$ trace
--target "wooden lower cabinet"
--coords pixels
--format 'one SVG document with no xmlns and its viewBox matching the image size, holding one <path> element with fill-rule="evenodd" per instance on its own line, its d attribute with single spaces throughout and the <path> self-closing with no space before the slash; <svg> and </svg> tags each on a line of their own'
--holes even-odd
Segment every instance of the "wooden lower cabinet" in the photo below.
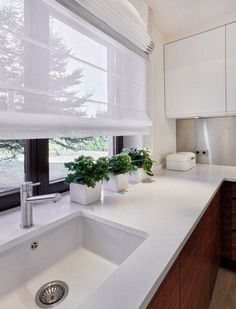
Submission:
<svg viewBox="0 0 236 309">
<path fill-rule="evenodd" d="M 224 182 L 222 186 L 222 196 L 221 200 L 222 206 L 221 212 L 222 220 L 222 235 L 221 239 L 222 249 L 222 255 L 225 267 L 236 268 L 236 183 L 230 182 Z"/>
<path fill-rule="evenodd" d="M 232 260 L 235 261 L 236 261 L 236 231 L 232 232 Z"/>
<path fill-rule="evenodd" d="M 220 225 L 221 221 L 220 198 L 220 190 L 214 198 L 200 221 L 187 242 L 168 274 L 155 294 L 147 309 L 208 309 L 215 282 L 221 254 L 221 232 Z"/>
<path fill-rule="evenodd" d="M 208 308 L 214 287 L 221 255 L 220 248 L 220 201 L 220 191 L 215 197 L 209 206 L 205 214 L 194 231 L 181 253 L 180 258 L 180 278 L 181 292 L 180 296 L 181 308 L 186 309 L 201 309 Z"/>
<path fill-rule="evenodd" d="M 209 224 L 208 228 L 209 234 L 209 244 L 210 248 L 209 250 L 210 272 L 210 290 L 211 296 L 212 296 L 215 285 L 217 275 L 221 258 L 221 190 L 219 190 L 212 202 L 209 211 Z"/>
<path fill-rule="evenodd" d="M 180 307 L 180 282 L 179 277 L 180 265 L 179 258 L 177 258 L 177 259 L 165 278 L 148 306 L 148 309 L 179 309 Z"/>
<path fill-rule="evenodd" d="M 232 201 L 232 229 L 235 230 L 236 230 L 236 201 L 235 197 Z"/>
<path fill-rule="evenodd" d="M 226 259 L 231 260 L 232 258 L 232 194 L 235 194 L 235 186 L 232 186 L 231 182 L 224 182 L 221 189 L 222 193 L 221 198 L 221 239 L 222 257 Z"/>
</svg>

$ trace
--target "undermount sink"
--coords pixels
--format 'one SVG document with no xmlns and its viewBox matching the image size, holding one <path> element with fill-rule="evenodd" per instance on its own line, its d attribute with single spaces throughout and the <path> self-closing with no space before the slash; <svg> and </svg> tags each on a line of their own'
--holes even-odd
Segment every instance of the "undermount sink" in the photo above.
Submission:
<svg viewBox="0 0 236 309">
<path fill-rule="evenodd" d="M 131 254 L 147 237 L 146 233 L 127 228 L 127 227 L 98 219 L 81 215 L 38 235 L 37 236 L 5 251 L 0 254 L 0 271 L 1 277 L 0 294 L 0 308 L 15 309 L 27 308 L 30 309 L 38 308 L 35 298 L 39 288 L 54 280 L 59 280 L 65 283 L 68 288 L 68 295 L 61 302 L 57 304 L 56 308 L 71 309 L 76 308 L 98 288 Z M 52 295 L 52 301 L 55 295 Z"/>
</svg>

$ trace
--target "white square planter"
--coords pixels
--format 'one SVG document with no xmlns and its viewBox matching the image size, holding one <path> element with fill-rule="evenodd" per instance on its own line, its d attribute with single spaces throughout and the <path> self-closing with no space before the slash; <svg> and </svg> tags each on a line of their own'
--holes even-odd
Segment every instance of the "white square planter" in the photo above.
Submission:
<svg viewBox="0 0 236 309">
<path fill-rule="evenodd" d="M 70 184 L 70 200 L 73 202 L 84 205 L 88 205 L 92 203 L 101 199 L 101 182 L 98 182 L 94 188 L 90 187 L 89 187 L 86 185 L 79 184 L 75 183 Z"/>
<path fill-rule="evenodd" d="M 141 168 L 138 168 L 138 170 L 131 173 L 133 174 L 129 175 L 129 181 L 133 183 L 137 183 L 142 182 L 149 178 L 149 177 L 145 171 Z"/>
<path fill-rule="evenodd" d="M 109 180 L 108 182 L 104 182 L 104 189 L 115 192 L 118 192 L 126 190 L 128 187 L 128 174 L 120 174 L 120 175 L 113 176 L 115 175 L 109 175 Z"/>
</svg>

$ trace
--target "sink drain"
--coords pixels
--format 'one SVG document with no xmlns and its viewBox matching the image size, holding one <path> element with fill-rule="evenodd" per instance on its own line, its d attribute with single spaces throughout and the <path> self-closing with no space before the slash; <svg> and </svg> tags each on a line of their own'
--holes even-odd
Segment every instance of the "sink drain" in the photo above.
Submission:
<svg viewBox="0 0 236 309">
<path fill-rule="evenodd" d="M 66 283 L 62 281 L 56 280 L 47 283 L 40 288 L 37 293 L 35 299 L 37 305 L 42 308 L 51 308 L 60 303 L 65 299 L 68 293 L 68 287 Z"/>
</svg>

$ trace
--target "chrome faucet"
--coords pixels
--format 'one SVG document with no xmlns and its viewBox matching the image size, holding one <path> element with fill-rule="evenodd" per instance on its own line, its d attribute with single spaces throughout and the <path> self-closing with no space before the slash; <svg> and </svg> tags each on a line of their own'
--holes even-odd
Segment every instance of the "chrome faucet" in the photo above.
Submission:
<svg viewBox="0 0 236 309">
<path fill-rule="evenodd" d="M 53 194 L 41 195 L 37 196 L 33 196 L 33 187 L 38 186 L 41 184 L 39 183 L 33 183 L 29 181 L 27 181 L 22 184 L 20 188 L 21 209 L 21 228 L 25 229 L 30 228 L 33 226 L 33 216 L 32 205 L 38 203 L 51 201 L 58 202 L 61 198 L 61 194 L 57 193 Z"/>
</svg>

